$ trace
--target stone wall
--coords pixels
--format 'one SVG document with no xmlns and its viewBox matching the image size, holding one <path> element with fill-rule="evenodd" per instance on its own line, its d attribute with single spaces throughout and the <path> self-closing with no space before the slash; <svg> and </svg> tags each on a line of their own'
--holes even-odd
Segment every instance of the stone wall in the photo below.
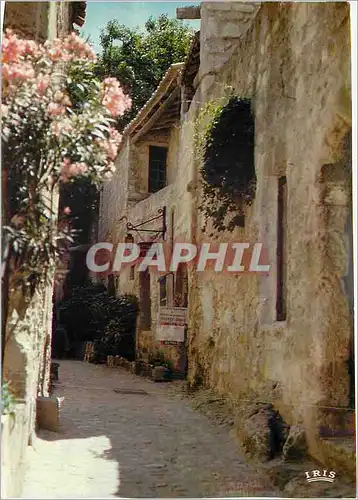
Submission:
<svg viewBox="0 0 358 500">
<path fill-rule="evenodd" d="M 269 251 L 271 270 L 268 276 L 241 275 L 232 277 L 206 272 L 196 276 L 190 285 L 189 377 L 192 382 L 198 377 L 217 390 L 230 396 L 234 402 L 258 398 L 275 404 L 289 424 L 303 423 L 308 435 L 311 451 L 321 458 L 316 439 L 319 420 L 317 406 L 348 406 L 349 380 L 347 366 L 349 345 L 353 334 L 350 307 L 353 289 L 343 284 L 351 280 L 351 251 L 347 237 L 351 199 L 350 182 L 351 174 L 350 151 L 343 144 L 350 134 L 350 71 L 349 6 L 344 3 L 263 4 L 250 18 L 236 40 L 229 60 L 215 58 L 214 76 L 210 73 L 205 51 L 213 51 L 207 42 L 229 29 L 227 15 L 208 2 L 202 6 L 202 20 L 216 20 L 202 24 L 201 38 L 202 58 L 198 87 L 192 105 L 221 97 L 226 86 L 232 86 L 238 96 L 252 98 L 255 120 L 255 154 L 257 189 L 253 206 L 246 210 L 246 227 L 227 234 L 214 234 L 213 241 L 262 242 Z M 288 312 L 286 322 L 276 322 L 277 185 L 281 175 L 287 176 L 288 195 L 287 234 L 287 290 Z M 197 241 L 211 241 L 201 230 L 203 218 L 196 210 L 195 231 Z M 196 207 L 202 202 L 197 190 Z"/>
<path fill-rule="evenodd" d="M 351 129 L 349 7 L 346 3 L 293 3 L 205 2 L 201 5 L 200 66 L 194 84 L 196 91 L 189 109 L 181 115 L 170 186 L 148 197 L 145 189 L 147 160 L 145 146 L 138 144 L 130 152 L 129 139 L 121 154 L 115 180 L 106 187 L 102 201 L 102 234 L 112 234 L 114 244 L 126 234 L 124 215 L 134 224 L 150 218 L 163 205 L 167 206 L 167 224 L 173 220 L 173 241 L 204 242 L 260 242 L 267 250 L 271 269 L 268 275 L 230 275 L 211 272 L 197 273 L 189 266 L 188 342 L 189 382 L 200 382 L 231 398 L 233 404 L 243 404 L 257 399 L 274 404 L 289 424 L 302 424 L 306 430 L 310 451 L 319 460 L 324 458 L 318 437 L 318 427 L 326 418 L 320 407 L 347 407 L 350 383 L 347 364 L 353 336 L 352 317 L 353 290 L 352 285 L 351 200 L 351 151 L 349 143 Z M 221 99 L 229 86 L 237 95 L 251 99 L 255 120 L 255 163 L 257 186 L 254 203 L 245 211 L 245 227 L 218 234 L 211 226 L 204 234 L 200 180 L 200 160 L 193 144 L 193 127 L 200 110 L 210 99 Z M 276 320 L 278 180 L 282 175 L 287 177 L 286 265 L 287 269 L 287 317 L 285 321 Z M 144 330 L 140 345 L 152 350 L 158 304 L 158 286 L 151 277 L 152 329 Z M 139 281 L 130 279 L 128 269 L 119 278 L 119 292 L 138 293 Z"/>
<path fill-rule="evenodd" d="M 51 354 L 52 304 L 54 268 L 48 274 L 46 283 L 39 285 L 32 295 L 25 296 L 18 284 L 18 276 L 11 277 L 8 289 L 8 311 L 5 333 L 3 371 L 4 378 L 9 381 L 14 396 L 24 404 L 15 407 L 15 415 L 10 427 L 5 426 L 1 439 L 2 455 L 8 463 L 2 473 L 2 477 L 6 490 L 4 498 L 18 496 L 21 492 L 27 445 L 32 443 L 35 428 L 36 412 L 36 399 L 38 395 L 47 396 L 49 387 Z M 10 27 L 24 36 L 44 41 L 69 32 L 71 24 L 69 3 L 41 2 L 6 2 L 4 28 Z M 49 199 L 49 204 L 56 214 L 58 205 L 58 194 Z"/>
<path fill-rule="evenodd" d="M 16 419 L 9 415 L 2 415 L 1 420 L 1 498 L 19 498 L 21 494 L 22 481 L 25 471 L 24 454 L 27 444 L 27 434 L 26 430 L 28 424 L 26 406 L 24 403 L 18 403 L 15 409 Z"/>
<path fill-rule="evenodd" d="M 26 38 L 34 38 L 40 41 L 44 41 L 67 33 L 71 31 L 72 24 L 71 15 L 71 11 L 69 3 L 63 2 L 6 2 L 5 7 L 4 29 L 11 28 L 22 35 Z"/>
<path fill-rule="evenodd" d="M 128 208 L 126 212 L 126 219 L 123 220 L 121 230 L 116 233 L 115 243 L 123 241 L 126 233 L 126 224 L 128 220 L 134 225 L 141 223 L 158 216 L 158 211 L 165 206 L 169 215 L 175 198 L 173 193 L 174 185 L 172 181 L 177 165 L 178 129 L 174 128 L 167 137 L 148 135 L 132 146 L 130 168 L 132 175 L 136 180 L 129 191 Z M 158 274 L 150 271 L 150 291 L 151 325 L 150 332 L 146 329 L 141 328 L 141 314 L 139 315 L 137 333 L 137 346 L 141 353 L 146 355 L 154 352 L 159 346 L 155 339 L 157 324 L 157 318 L 159 310 L 159 291 Z M 149 145 L 164 145 L 168 147 L 167 172 L 168 185 L 161 190 L 149 196 L 148 191 L 148 169 Z M 129 279 L 131 271 L 128 267 L 120 273 L 117 292 L 121 294 L 132 293 L 140 297 L 140 282 L 138 270 L 134 269 L 134 280 Z M 143 227 L 148 229 L 161 228 L 162 221 L 159 219 Z M 132 231 L 135 241 L 139 241 L 139 237 Z M 175 354 L 170 352 L 169 357 Z M 143 197 L 141 201 L 137 200 Z M 167 215 L 167 223 L 169 218 Z"/>
</svg>

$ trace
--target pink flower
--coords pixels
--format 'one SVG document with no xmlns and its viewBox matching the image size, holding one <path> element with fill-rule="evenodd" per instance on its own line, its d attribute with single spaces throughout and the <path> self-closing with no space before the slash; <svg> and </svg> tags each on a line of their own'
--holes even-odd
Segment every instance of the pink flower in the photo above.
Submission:
<svg viewBox="0 0 358 500">
<path fill-rule="evenodd" d="M 131 107 L 132 103 L 130 97 L 124 94 L 122 89 L 117 79 L 115 78 L 108 78 L 103 81 L 102 87 L 102 103 L 110 112 L 114 116 L 121 116 Z"/>
<path fill-rule="evenodd" d="M 70 55 L 65 48 L 63 41 L 57 38 L 51 41 L 46 41 L 44 45 L 46 55 L 52 62 L 56 62 L 60 61 L 63 62 L 67 62 L 71 59 Z"/>
<path fill-rule="evenodd" d="M 69 208 L 68 206 L 64 208 L 63 212 L 65 215 L 69 215 L 71 212 L 70 206 Z"/>
<path fill-rule="evenodd" d="M 112 160 L 114 160 L 116 157 L 118 153 L 118 146 L 115 144 L 111 142 L 109 143 L 108 152 L 108 157 Z"/>
<path fill-rule="evenodd" d="M 114 160 L 116 157 L 118 153 L 118 147 L 121 141 L 122 137 L 120 133 L 115 129 L 114 128 L 110 128 L 109 133 L 109 139 L 107 140 L 103 140 L 97 139 L 96 141 L 99 146 L 105 151 L 110 160 Z"/>
<path fill-rule="evenodd" d="M 23 55 L 36 56 L 40 54 L 42 52 L 41 51 L 38 44 L 35 41 L 31 40 L 25 40 L 23 44 Z"/>
<path fill-rule="evenodd" d="M 48 75 L 44 75 L 41 73 L 38 77 L 36 83 L 36 87 L 37 91 L 39 94 L 43 94 L 46 90 L 48 87 L 50 83 L 50 78 Z"/>
<path fill-rule="evenodd" d="M 69 176 L 71 177 L 84 174 L 85 173 L 88 171 L 88 166 L 83 162 L 79 163 L 74 163 L 70 165 L 69 170 Z"/>
<path fill-rule="evenodd" d="M 51 124 L 51 130 L 54 135 L 58 137 L 62 135 L 64 133 L 70 133 L 72 130 L 72 126 L 70 122 L 62 120 L 63 121 L 54 120 Z"/>
<path fill-rule="evenodd" d="M 71 165 L 71 161 L 69 158 L 65 158 L 63 162 L 63 163 L 60 176 L 60 181 L 64 182 L 64 183 L 68 182 L 70 176 L 69 175 L 69 169 Z"/>
<path fill-rule="evenodd" d="M 112 160 L 116 158 L 118 151 L 118 146 L 110 141 L 104 140 L 97 140 L 98 145 L 105 151 L 108 157 Z"/>
<path fill-rule="evenodd" d="M 47 115 L 51 117 L 61 115 L 65 113 L 65 107 L 59 104 L 52 102 L 47 106 Z"/>
<path fill-rule="evenodd" d="M 116 167 L 114 163 L 113 162 L 109 162 L 107 165 L 106 170 L 106 172 L 115 173 L 116 169 Z"/>
<path fill-rule="evenodd" d="M 35 41 L 31 40 L 27 40 L 19 39 L 16 34 L 13 34 L 11 30 L 7 30 L 4 37 L 2 48 L 2 63 L 8 63 L 19 62 L 23 56 L 36 56 L 40 54 L 41 50 L 39 46 Z"/>
<path fill-rule="evenodd" d="M 65 183 L 69 181 L 69 179 L 78 175 L 82 175 L 86 173 L 88 171 L 88 167 L 86 163 L 82 162 L 75 163 L 71 163 L 71 161 L 69 158 L 65 158 L 62 167 L 60 176 L 60 180 Z"/>
<path fill-rule="evenodd" d="M 71 106 L 72 104 L 67 94 L 64 92 L 57 90 L 54 95 L 54 101 L 57 103 L 59 103 L 65 106 Z"/>
<path fill-rule="evenodd" d="M 109 131 L 110 139 L 113 142 L 118 145 L 119 145 L 122 139 L 122 135 L 114 128 L 112 126 Z"/>
<path fill-rule="evenodd" d="M 96 59 L 96 55 L 92 47 L 88 44 L 75 33 L 71 33 L 68 37 L 65 38 L 63 45 L 64 49 L 69 53 L 70 57 L 80 59 L 87 59 L 93 61 Z"/>
<path fill-rule="evenodd" d="M 5 81 L 10 81 L 14 82 L 19 81 L 19 82 L 35 78 L 35 73 L 34 69 L 31 64 L 22 62 L 23 63 L 16 63 L 8 64 L 6 63 L 2 65 L 2 75 Z"/>
<path fill-rule="evenodd" d="M 3 39 L 2 50 L 2 63 L 9 63 L 19 61 L 20 58 L 24 50 L 24 41 L 20 39 L 14 34 L 8 29 Z"/>
</svg>

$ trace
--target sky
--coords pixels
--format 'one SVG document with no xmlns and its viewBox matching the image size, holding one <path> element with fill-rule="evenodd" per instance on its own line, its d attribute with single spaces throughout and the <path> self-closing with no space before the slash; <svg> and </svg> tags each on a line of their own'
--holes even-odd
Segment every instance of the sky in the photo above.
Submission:
<svg viewBox="0 0 358 500">
<path fill-rule="evenodd" d="M 108 21 L 115 19 L 129 27 L 137 27 L 144 28 L 144 24 L 151 15 L 157 17 L 162 14 L 167 14 L 172 18 L 176 18 L 176 8 L 186 6 L 197 5 L 201 2 L 178 2 L 174 1 L 170 2 L 156 2 L 148 1 L 144 2 L 132 1 L 124 1 L 96 2 L 88 1 L 86 11 L 86 20 L 84 25 L 80 32 L 86 39 L 89 35 L 91 41 L 94 46 L 96 51 L 100 51 L 99 37 L 101 29 L 105 27 Z M 184 22 L 196 30 L 200 28 L 200 20 L 189 20 Z"/>
</svg>

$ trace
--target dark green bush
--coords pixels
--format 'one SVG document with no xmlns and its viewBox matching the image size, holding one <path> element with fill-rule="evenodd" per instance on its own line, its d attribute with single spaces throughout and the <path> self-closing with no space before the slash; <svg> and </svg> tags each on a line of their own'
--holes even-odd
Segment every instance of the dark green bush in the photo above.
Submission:
<svg viewBox="0 0 358 500">
<path fill-rule="evenodd" d="M 211 218 L 214 229 L 219 231 L 232 230 L 236 227 L 245 226 L 244 218 L 245 206 L 250 205 L 255 197 L 256 183 L 256 178 L 254 157 L 255 141 L 255 128 L 254 117 L 250 100 L 232 95 L 225 106 L 210 101 L 202 113 L 204 118 L 210 122 L 206 124 L 201 136 L 197 138 L 197 147 L 201 151 L 203 164 L 201 170 L 203 185 L 203 203 L 200 209 L 204 212 L 206 221 Z"/>
<path fill-rule="evenodd" d="M 90 285 L 75 287 L 72 291 L 71 295 L 60 303 L 58 309 L 59 322 L 66 330 L 68 339 L 71 344 L 88 341 L 95 341 L 96 351 L 98 360 L 108 355 L 120 355 L 130 360 L 134 359 L 136 319 L 138 312 L 138 299 L 132 295 L 125 295 L 117 297 L 108 295 L 106 288 L 102 285 L 88 284 Z"/>
</svg>

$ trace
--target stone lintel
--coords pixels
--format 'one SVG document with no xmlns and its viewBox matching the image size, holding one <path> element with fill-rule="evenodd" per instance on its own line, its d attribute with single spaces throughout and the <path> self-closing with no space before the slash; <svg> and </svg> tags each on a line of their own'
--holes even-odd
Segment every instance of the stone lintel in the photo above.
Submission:
<svg viewBox="0 0 358 500">
<path fill-rule="evenodd" d="M 177 19 L 185 19 L 183 20 L 190 19 L 201 19 L 200 6 L 189 6 L 187 7 L 177 8 L 176 11 L 176 15 Z"/>
</svg>

